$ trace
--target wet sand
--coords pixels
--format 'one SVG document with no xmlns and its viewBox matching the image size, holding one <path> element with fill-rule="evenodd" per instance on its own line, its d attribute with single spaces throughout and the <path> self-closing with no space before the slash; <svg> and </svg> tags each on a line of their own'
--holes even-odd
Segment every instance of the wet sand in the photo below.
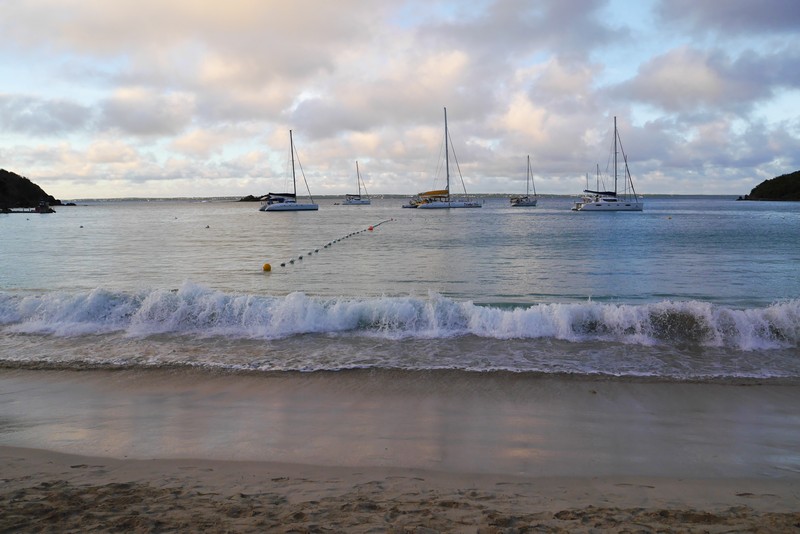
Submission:
<svg viewBox="0 0 800 534">
<path fill-rule="evenodd" d="M 590 531 L 594 529 L 656 531 L 723 532 L 749 530 L 784 531 L 800 529 L 800 417 L 796 414 L 800 393 L 796 385 L 723 385 L 571 380 L 498 374 L 365 372 L 269 375 L 218 375 L 181 371 L 40 371 L 0 370 L 0 531 L 235 531 L 452 532 Z"/>
</svg>

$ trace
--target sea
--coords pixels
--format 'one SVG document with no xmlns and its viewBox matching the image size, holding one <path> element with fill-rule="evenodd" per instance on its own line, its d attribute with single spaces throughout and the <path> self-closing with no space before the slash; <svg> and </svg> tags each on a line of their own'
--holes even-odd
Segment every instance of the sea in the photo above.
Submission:
<svg viewBox="0 0 800 534">
<path fill-rule="evenodd" d="M 737 202 L 733 196 L 648 196 L 642 213 L 572 212 L 572 196 L 542 196 L 537 207 L 511 207 L 507 198 L 489 196 L 481 209 L 423 210 L 403 209 L 404 198 L 374 198 L 369 206 L 341 206 L 341 198 L 321 198 L 317 212 L 259 212 L 258 204 L 230 199 L 169 199 L 79 200 L 50 214 L 0 214 L 0 367 L 34 369 L 188 369 L 231 373 L 340 372 L 352 370 L 435 371 L 482 374 L 507 373 L 609 380 L 645 380 L 691 382 L 797 382 L 800 377 L 800 202 Z"/>
</svg>

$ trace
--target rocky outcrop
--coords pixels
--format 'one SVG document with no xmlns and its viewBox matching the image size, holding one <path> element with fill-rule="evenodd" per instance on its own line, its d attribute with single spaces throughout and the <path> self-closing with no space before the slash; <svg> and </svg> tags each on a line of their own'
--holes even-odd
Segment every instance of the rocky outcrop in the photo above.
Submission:
<svg viewBox="0 0 800 534">
<path fill-rule="evenodd" d="M 45 202 L 50 205 L 61 205 L 61 202 L 45 192 L 37 185 L 26 178 L 4 169 L 0 169 L 0 209 L 19 208 L 34 208 L 39 207 L 40 203 Z"/>
<path fill-rule="evenodd" d="M 750 194 L 739 198 L 742 200 L 765 200 L 788 201 L 800 201 L 800 170 L 792 173 L 766 180 L 751 190 Z"/>
</svg>

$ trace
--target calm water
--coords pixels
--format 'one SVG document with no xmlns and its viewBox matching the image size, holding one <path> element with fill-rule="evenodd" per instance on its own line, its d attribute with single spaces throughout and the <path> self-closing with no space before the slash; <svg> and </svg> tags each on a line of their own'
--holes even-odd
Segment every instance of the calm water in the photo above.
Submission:
<svg viewBox="0 0 800 534">
<path fill-rule="evenodd" d="M 49 215 L 0 215 L 0 358 L 8 365 L 31 362 L 61 365 L 185 365 L 268 371 L 362 368 L 497 370 L 678 379 L 800 378 L 800 203 L 738 202 L 722 197 L 647 198 L 644 213 L 578 213 L 569 211 L 573 198 L 542 198 L 537 208 L 509 208 L 505 199 L 487 199 L 482 210 L 401 210 L 404 199 L 373 200 L 372 206 L 339 206 L 334 199 L 322 199 L 319 212 L 262 213 L 256 204 L 221 201 L 87 201 Z M 273 266 L 268 274 L 261 269 L 266 261 Z"/>
</svg>

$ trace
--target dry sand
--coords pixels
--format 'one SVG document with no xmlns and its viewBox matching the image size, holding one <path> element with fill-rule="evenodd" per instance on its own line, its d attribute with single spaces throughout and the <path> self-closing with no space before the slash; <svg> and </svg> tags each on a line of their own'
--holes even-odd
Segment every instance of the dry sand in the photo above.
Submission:
<svg viewBox="0 0 800 534">
<path fill-rule="evenodd" d="M 82 372 L 1 370 L 0 375 L 0 532 L 599 532 L 800 532 L 800 419 L 796 413 L 800 392 L 795 385 L 708 385 L 530 379 L 511 376 L 493 378 L 434 373 L 421 375 L 357 373 L 260 377 L 178 372 Z"/>
<path fill-rule="evenodd" d="M 796 484 L 786 481 L 744 479 L 690 480 L 631 477 L 576 478 L 469 475 L 408 469 L 370 468 L 363 469 L 267 463 L 182 460 L 122 460 L 86 457 L 0 446 L 0 464 L 4 465 L 0 495 L 0 532 L 78 532 L 101 531 L 148 532 L 538 532 L 791 532 L 800 529 Z"/>
</svg>

